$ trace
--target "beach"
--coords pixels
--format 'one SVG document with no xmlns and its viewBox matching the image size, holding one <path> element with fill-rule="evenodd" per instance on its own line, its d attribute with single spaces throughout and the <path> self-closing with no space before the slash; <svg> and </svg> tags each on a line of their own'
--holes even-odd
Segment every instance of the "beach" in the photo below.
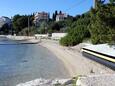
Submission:
<svg viewBox="0 0 115 86">
<path fill-rule="evenodd" d="M 104 78 L 106 77 L 103 77 L 107 75 L 111 76 L 115 74 L 114 70 L 111 69 L 88 58 L 82 55 L 82 53 L 81 49 L 90 45 L 92 45 L 93 44 L 85 43 L 81 43 L 75 46 L 71 47 L 70 46 L 68 47 L 61 46 L 58 41 L 50 39 L 42 39 L 28 38 L 26 41 L 24 37 L 21 38 L 19 37 L 13 38 L 11 37 L 8 39 L 16 41 L 18 40 L 21 44 L 27 44 L 29 43 L 29 45 L 24 45 L 26 46 L 30 46 L 30 48 L 26 49 L 30 52 L 26 53 L 28 60 L 24 60 L 22 67 L 24 66 L 24 63 L 28 65 L 26 66 L 30 65 L 29 69 L 29 71 L 31 67 L 31 71 L 29 75 L 24 75 L 26 78 L 23 78 L 23 76 L 18 76 L 21 80 L 18 79 L 18 82 L 15 83 L 13 78 L 13 83 L 17 86 L 38 86 L 38 85 L 42 86 L 54 86 L 59 83 L 63 85 L 63 84 L 67 84 L 65 86 L 69 84 L 71 86 L 76 83 L 71 82 L 73 81 L 75 77 L 76 78 L 80 76 L 82 77 L 83 75 L 83 81 L 89 79 L 90 76 L 95 76 L 91 78 L 91 82 L 94 81 L 94 82 L 96 81 L 92 79 L 94 78 L 98 78 L 96 80 L 100 81 L 99 83 L 103 82 Z M 10 81 L 7 83 L 12 85 L 9 86 L 13 86 L 11 81 Z M 28 67 L 25 70 L 21 69 L 25 72 L 24 73 L 28 71 L 27 69 Z M 32 55 L 31 55 L 28 54 L 31 52 L 33 52 Z M 33 68 L 31 64 L 35 64 Z M 115 76 L 111 77 L 114 81 L 114 77 Z M 22 74 L 24 72 L 18 72 Z M 44 57 L 46 60 L 43 61 Z M 109 77 L 107 80 L 110 81 Z M 86 82 L 82 82 L 81 84 L 85 83 Z M 17 80 L 17 76 L 16 78 L 15 80 Z M 32 60 L 30 61 L 29 59 L 30 59 Z M 101 76 L 102 79 L 101 79 L 100 79 Z M 51 54 L 50 56 L 48 55 Z M 37 71 L 35 70 L 38 69 Z M 81 79 L 80 82 L 82 81 Z M 23 45 L 19 45 L 21 46 Z M 27 56 L 29 55 L 29 57 Z M 50 69 L 51 67 L 51 71 Z M 32 76 L 31 75 L 32 74 L 33 74 Z M 30 75 L 30 77 L 28 76 Z M 34 75 L 35 75 L 34 77 L 33 76 Z M 84 78 L 85 76 L 85 80 Z M 17 85 L 15 84 L 17 83 Z M 43 58 L 40 58 L 41 57 Z M 48 63 L 50 64 L 47 64 Z M 19 70 L 19 67 L 18 68 Z M 99 75 L 99 78 L 98 77 Z M 79 82 L 78 83 L 79 85 Z"/>
<path fill-rule="evenodd" d="M 41 46 L 47 49 L 53 53 L 60 61 L 62 61 L 65 67 L 68 71 L 70 75 L 70 77 L 74 77 L 79 75 L 83 75 L 98 74 L 114 74 L 115 72 L 115 71 L 114 71 L 111 69 L 105 66 L 94 61 L 89 59 L 82 55 L 81 48 L 85 46 L 90 45 L 89 43 L 81 43 L 75 46 L 71 47 L 65 47 L 60 45 L 59 42 L 59 41 L 48 39 L 36 39 L 33 37 L 25 37 L 29 39 L 27 42 L 32 43 L 38 43 L 38 46 Z M 26 38 L 22 36 L 21 38 L 19 37 L 12 37 L 8 36 L 8 38 L 12 39 L 19 40 L 25 39 Z"/>
<path fill-rule="evenodd" d="M 83 43 L 80 44 L 74 47 L 66 47 L 60 46 L 58 41 L 51 40 L 47 39 L 42 39 L 41 43 L 37 44 L 40 45 L 46 48 L 56 55 L 56 57 L 62 61 L 69 72 L 70 76 L 73 77 L 80 75 L 84 75 L 97 74 L 114 74 L 115 72 L 109 68 L 107 68 L 107 67 L 96 62 L 84 57 L 81 52 L 80 49 L 84 46 L 86 45 Z"/>
<path fill-rule="evenodd" d="M 77 84 L 81 83 L 80 84 L 86 83 L 84 81 L 83 83 L 84 79 L 87 83 L 87 78 L 89 79 L 88 77 L 92 76 L 96 76 L 97 77 L 92 77 L 90 80 L 90 82 L 96 82 L 94 81 L 98 80 L 97 83 L 101 83 L 101 82 L 103 83 L 105 79 L 105 76 L 108 75 L 109 75 L 108 78 L 106 80 L 110 81 L 111 78 L 114 80 L 108 83 L 110 83 L 115 80 L 114 79 L 114 76 L 111 76 L 115 74 L 115 72 L 111 69 L 103 65 L 98 63 L 83 56 L 81 50 L 82 47 L 89 45 L 90 44 L 82 43 L 73 47 L 65 47 L 60 45 L 59 42 L 60 41 L 57 41 L 49 39 L 41 39 L 39 43 L 36 45 L 43 47 L 44 47 L 44 49 L 48 50 L 53 54 L 55 55 L 58 60 L 62 63 L 63 63 L 63 65 L 65 69 L 62 70 L 66 70 L 61 72 L 66 75 L 67 73 L 65 72 L 68 72 L 67 78 L 57 78 L 59 77 L 52 79 L 50 78 L 46 79 L 42 78 L 44 77 L 40 78 L 34 79 L 30 81 L 23 83 L 20 82 L 20 83 L 15 86 L 39 86 L 37 85 L 42 86 L 54 86 L 59 83 L 63 86 L 63 85 L 66 86 L 66 85 L 73 86 L 76 82 L 73 83 L 73 80 L 78 81 Z M 78 76 L 83 77 L 83 81 L 82 80 L 79 81 L 74 79 L 80 77 Z M 56 73 L 55 71 L 55 74 L 59 72 L 58 70 Z M 97 78 L 96 80 L 93 78 Z M 94 86 L 98 86 L 96 85 L 98 84 L 94 85 Z M 50 67 L 49 64 L 48 67 Z M 57 67 L 54 68 L 57 69 Z M 110 79 L 109 76 L 111 77 Z M 80 79 L 82 79 L 81 77 Z M 100 84 L 99 86 L 101 86 Z M 113 84 L 112 86 L 114 86 Z M 48 60 L 47 61 L 48 63 Z M 54 62 L 55 64 L 55 61 Z M 61 66 L 60 67 L 61 69 Z"/>
</svg>

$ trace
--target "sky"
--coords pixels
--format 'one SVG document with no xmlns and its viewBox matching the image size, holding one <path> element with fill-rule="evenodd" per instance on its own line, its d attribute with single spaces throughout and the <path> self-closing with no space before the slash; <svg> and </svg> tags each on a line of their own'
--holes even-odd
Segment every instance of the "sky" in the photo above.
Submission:
<svg viewBox="0 0 115 86">
<path fill-rule="evenodd" d="M 41 11 L 49 12 L 51 16 L 55 11 L 56 10 L 61 11 L 70 15 L 75 16 L 75 15 L 84 13 L 88 11 L 94 4 L 94 0 L 1 0 L 0 3 L 0 16 L 5 16 L 9 17 L 13 16 L 17 14 L 23 15 L 28 14 L 26 15 L 31 14 L 35 12 L 43 12 Z"/>
</svg>

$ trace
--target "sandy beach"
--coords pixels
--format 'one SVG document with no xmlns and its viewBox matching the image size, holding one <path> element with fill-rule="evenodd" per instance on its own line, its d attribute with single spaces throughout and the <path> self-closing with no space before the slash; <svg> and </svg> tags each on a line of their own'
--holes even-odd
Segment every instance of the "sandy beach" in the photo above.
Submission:
<svg viewBox="0 0 115 86">
<path fill-rule="evenodd" d="M 81 47 L 85 45 L 82 43 L 74 47 L 66 47 L 60 46 L 58 41 L 48 40 L 49 39 L 45 40 L 47 39 L 42 39 L 41 43 L 38 44 L 48 49 L 57 56 L 57 58 L 61 60 L 64 64 L 64 65 L 69 72 L 71 77 L 73 77 L 78 75 L 82 75 L 97 74 L 111 74 L 115 73 L 114 71 L 106 67 L 105 66 L 91 60 L 86 58 L 87 57 L 82 56 L 81 52 L 80 51 Z"/>
</svg>

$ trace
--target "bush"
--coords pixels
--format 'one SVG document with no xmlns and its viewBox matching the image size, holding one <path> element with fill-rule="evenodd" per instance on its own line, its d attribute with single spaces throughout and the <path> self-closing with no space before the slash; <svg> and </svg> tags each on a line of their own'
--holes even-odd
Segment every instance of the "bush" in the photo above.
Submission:
<svg viewBox="0 0 115 86">
<path fill-rule="evenodd" d="M 64 46 L 68 46 L 72 45 L 72 37 L 68 35 L 66 36 L 62 38 L 61 37 L 60 44 Z"/>
<path fill-rule="evenodd" d="M 28 29 L 29 28 L 25 28 L 21 31 L 20 31 L 18 35 L 29 36 L 27 35 L 32 36 L 37 32 L 35 27 L 31 27 Z"/>
<path fill-rule="evenodd" d="M 87 35 L 88 31 L 83 28 L 76 28 L 71 30 L 70 30 L 67 36 L 63 37 L 60 41 L 60 44 L 64 46 L 73 46 L 78 44 L 82 42 L 85 37 L 87 37 Z"/>
<path fill-rule="evenodd" d="M 82 39 L 89 38 L 90 37 L 90 33 L 88 27 L 87 26 L 89 25 L 90 21 L 88 20 L 90 20 L 87 16 L 87 14 L 83 19 L 81 16 L 81 18 L 74 22 L 73 23 L 71 26 L 72 27 L 68 29 L 68 35 L 63 38 L 60 40 L 60 44 L 64 46 L 73 46 L 78 44 L 82 42 L 84 40 Z"/>
<path fill-rule="evenodd" d="M 60 44 L 64 46 L 73 46 L 78 44 L 82 42 L 84 40 L 82 39 L 89 38 L 90 37 L 90 33 L 88 27 L 88 26 L 90 23 L 90 17 L 88 12 L 86 15 L 85 13 L 83 18 L 82 15 L 77 21 L 73 22 L 71 26 L 68 30 L 68 35 L 66 36 L 60 40 Z"/>
<path fill-rule="evenodd" d="M 103 5 L 98 8 L 99 9 L 91 9 L 90 16 L 91 14 L 91 21 L 90 21 L 91 23 L 89 27 L 90 28 L 91 38 L 93 44 L 111 43 L 115 43 L 115 37 L 114 39 L 115 35 L 115 4 L 105 4 L 107 5 Z"/>
</svg>

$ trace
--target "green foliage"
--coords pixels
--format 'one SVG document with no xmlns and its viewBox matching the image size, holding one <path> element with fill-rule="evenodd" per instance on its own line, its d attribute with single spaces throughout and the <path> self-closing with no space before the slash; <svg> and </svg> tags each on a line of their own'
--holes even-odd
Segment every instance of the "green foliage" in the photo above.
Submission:
<svg viewBox="0 0 115 86">
<path fill-rule="evenodd" d="M 106 43 L 115 42 L 114 38 L 115 36 L 115 5 L 113 4 L 106 4 L 108 5 L 104 5 L 97 9 L 92 9 L 91 12 L 91 24 L 89 26 L 91 35 L 91 39 L 93 44 Z"/>
<path fill-rule="evenodd" d="M 52 29 L 48 29 L 48 33 L 51 34 L 53 33 L 53 30 Z"/>
<path fill-rule="evenodd" d="M 43 34 L 48 33 L 50 34 L 54 32 L 66 32 L 66 30 L 68 34 L 60 40 L 60 44 L 66 46 L 73 46 L 82 42 L 84 39 L 92 37 L 91 38 L 91 40 L 93 44 L 106 43 L 115 43 L 115 0 L 108 0 L 111 2 L 107 4 L 103 4 L 105 0 L 97 0 L 96 4 L 96 8 L 94 10 L 93 8 L 88 12 L 81 15 L 77 15 L 76 17 L 69 16 L 63 21 L 55 22 L 57 13 L 58 14 L 59 14 L 63 13 L 61 11 L 58 13 L 56 10 L 55 13 L 54 12 L 52 20 L 46 22 L 42 22 L 39 27 L 32 29 L 34 27 L 30 28 L 30 32 L 32 32 L 32 34 L 37 32 L 38 33 Z M 27 35 L 28 31 L 29 30 L 25 27 L 28 27 L 28 19 L 29 17 L 29 22 L 31 27 L 33 24 L 33 19 L 34 19 L 33 15 L 28 15 L 30 16 L 24 15 L 15 15 L 13 18 L 13 28 L 14 28 L 16 33 L 20 32 L 20 34 Z M 4 29 L 5 32 L 7 32 L 7 29 Z M 6 27 L 7 26 L 3 27 L 6 28 Z"/>
<path fill-rule="evenodd" d="M 0 29 L 0 34 L 9 34 L 11 30 L 11 28 L 7 23 L 3 25 Z"/>
<path fill-rule="evenodd" d="M 19 35 L 27 36 L 29 36 L 27 35 L 32 36 L 37 32 L 35 27 L 31 27 L 29 28 L 24 28 L 20 33 L 19 31 Z"/>
<path fill-rule="evenodd" d="M 90 34 L 89 33 L 88 31 L 82 28 L 83 29 L 79 28 L 77 28 L 70 30 L 70 31 L 67 36 L 63 37 L 60 41 L 60 44 L 64 46 L 73 46 L 82 42 L 85 37 L 88 37 L 86 36 Z M 87 34 L 87 33 L 88 33 L 88 34 Z"/>
<path fill-rule="evenodd" d="M 32 26 L 33 22 L 32 24 L 33 20 L 33 15 L 28 15 L 30 16 L 24 15 L 20 16 L 22 15 L 15 15 L 13 18 L 13 27 L 17 35 L 18 33 L 19 32 L 25 28 L 28 27 L 28 22 L 29 20 L 29 25 Z"/>
<path fill-rule="evenodd" d="M 79 15 L 75 17 L 75 18 L 69 15 L 68 15 L 64 22 L 66 23 L 64 24 L 68 27 L 71 27 L 72 23 L 76 20 L 80 18 Z"/>
<path fill-rule="evenodd" d="M 57 9 L 54 14 L 53 12 L 52 20 L 55 21 L 56 19 L 57 13 L 58 15 Z"/>
<path fill-rule="evenodd" d="M 84 16 L 82 16 L 78 19 L 76 20 L 78 21 L 72 22 L 74 23 L 70 26 L 72 27 L 68 29 L 68 35 L 64 37 L 60 40 L 60 44 L 64 46 L 73 46 L 82 42 L 83 40 L 84 39 L 91 36 L 90 35 L 87 25 L 88 26 L 90 24 L 89 13 L 88 14 L 84 14 Z"/>
<path fill-rule="evenodd" d="M 46 34 L 47 32 L 47 26 L 48 28 L 47 22 L 43 22 L 41 23 L 39 28 L 36 29 L 39 31 L 36 31 L 40 34 Z"/>
<path fill-rule="evenodd" d="M 28 26 L 28 17 L 23 16 L 18 19 L 17 20 L 18 27 L 20 30 Z"/>
<path fill-rule="evenodd" d="M 52 31 L 53 32 L 59 32 L 60 31 L 60 27 L 59 23 L 55 22 L 52 22 L 48 27 L 48 29 Z"/>
<path fill-rule="evenodd" d="M 109 0 L 111 4 L 112 3 L 115 3 L 115 0 Z"/>
<path fill-rule="evenodd" d="M 45 32 L 46 34 L 45 29 L 39 29 L 38 32 L 40 34 L 45 34 Z"/>
</svg>

